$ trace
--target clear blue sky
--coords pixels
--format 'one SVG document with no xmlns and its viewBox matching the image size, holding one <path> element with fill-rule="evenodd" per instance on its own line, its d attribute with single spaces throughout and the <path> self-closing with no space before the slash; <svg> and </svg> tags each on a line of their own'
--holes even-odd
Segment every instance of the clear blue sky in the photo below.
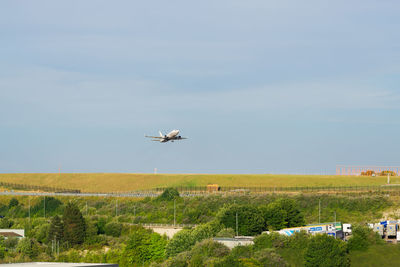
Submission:
<svg viewBox="0 0 400 267">
<path fill-rule="evenodd" d="M 208 1 L 11 1 L 2 1 L 0 11 L 0 172 L 57 172 L 60 165 L 62 172 L 152 172 L 155 167 L 162 173 L 334 173 L 336 164 L 350 164 L 399 165 L 400 143 L 400 2 L 396 0 L 312 1 Z M 144 139 L 144 134 L 157 134 L 159 129 L 165 132 L 177 128 L 190 139 L 180 142 L 161 144 Z"/>
</svg>

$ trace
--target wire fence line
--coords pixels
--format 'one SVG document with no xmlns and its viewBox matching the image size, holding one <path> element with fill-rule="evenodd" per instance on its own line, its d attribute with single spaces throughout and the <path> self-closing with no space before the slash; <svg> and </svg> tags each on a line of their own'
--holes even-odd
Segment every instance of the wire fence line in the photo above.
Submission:
<svg viewBox="0 0 400 267">
<path fill-rule="evenodd" d="M 74 189 L 70 189 L 62 188 L 47 186 L 41 186 L 25 184 L 21 184 L 4 182 L 0 182 L 0 186 L 12 189 L 19 190 L 23 190 L 42 191 L 49 192 L 68 193 L 80 193 L 81 191 L 82 190 Z"/>
<path fill-rule="evenodd" d="M 237 187 L 223 186 L 211 189 L 206 186 L 182 186 L 174 187 L 180 194 L 182 196 L 190 197 L 208 195 L 247 194 L 295 193 L 338 194 L 346 194 L 357 193 L 361 194 L 366 193 L 380 193 L 400 196 L 400 184 L 389 184 L 387 185 L 348 186 L 337 186 L 293 187 L 264 187 L 260 186 L 246 187 Z M 157 197 L 168 188 L 166 187 L 160 187 L 146 190 L 142 190 L 123 192 L 81 192 L 81 190 L 52 187 L 0 182 L 0 186 L 21 191 L 8 191 L 0 192 L 0 195 L 19 195 L 42 196 L 79 196 L 83 197 L 87 196 L 102 197 Z M 28 191 L 37 191 L 35 192 L 26 192 Z"/>
</svg>

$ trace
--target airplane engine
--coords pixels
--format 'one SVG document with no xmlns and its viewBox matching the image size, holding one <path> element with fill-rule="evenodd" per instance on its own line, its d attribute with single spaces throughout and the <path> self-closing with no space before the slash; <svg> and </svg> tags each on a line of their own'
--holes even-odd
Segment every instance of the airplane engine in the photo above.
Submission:
<svg viewBox="0 0 400 267">
<path fill-rule="evenodd" d="M 178 139 L 181 139 L 181 136 L 177 136 Z"/>
</svg>

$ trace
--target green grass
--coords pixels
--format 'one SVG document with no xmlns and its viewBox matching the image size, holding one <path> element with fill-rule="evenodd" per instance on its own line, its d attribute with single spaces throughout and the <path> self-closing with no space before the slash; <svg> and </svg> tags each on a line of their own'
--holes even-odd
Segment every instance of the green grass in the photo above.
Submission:
<svg viewBox="0 0 400 267">
<path fill-rule="evenodd" d="M 54 173 L 43 173 L 23 174 L 19 173 L 17 174 L 0 174 L 0 181 L 4 182 L 64 188 L 79 189 L 83 192 L 102 192 L 143 190 L 157 187 L 180 186 L 205 186 L 208 184 L 217 184 L 221 186 L 252 187 L 295 187 L 338 186 L 358 186 L 379 185 L 386 184 L 387 177 L 336 176 L 334 175 L 285 175 L 263 174 L 250 175 L 246 174 L 140 174 L 116 173 L 64 173 L 60 174 Z M 400 184 L 400 177 L 391 177 L 391 184 Z"/>
<path fill-rule="evenodd" d="M 380 266 L 400 266 L 400 245 L 377 245 L 371 247 L 366 251 L 361 252 L 359 251 L 350 253 L 351 262 L 351 266 L 369 267 Z"/>
</svg>

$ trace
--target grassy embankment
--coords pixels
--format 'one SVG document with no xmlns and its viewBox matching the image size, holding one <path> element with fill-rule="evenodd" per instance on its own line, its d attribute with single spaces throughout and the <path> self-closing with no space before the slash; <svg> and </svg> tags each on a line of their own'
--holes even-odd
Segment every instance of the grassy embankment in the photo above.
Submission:
<svg viewBox="0 0 400 267">
<path fill-rule="evenodd" d="M 221 186 L 244 187 L 293 187 L 356 186 L 367 186 L 382 185 L 386 183 L 387 177 L 336 176 L 334 175 L 293 175 L 257 174 L 253 175 L 241 174 L 138 174 L 116 173 L 64 173 L 60 174 L 54 173 L 43 174 L 39 173 L 27 174 L 22 174 L 0 174 L 0 182 L 46 186 L 74 189 L 79 189 L 83 192 L 103 192 L 144 190 L 158 187 L 201 186 L 205 186 L 208 184 L 217 184 Z M 391 177 L 391 184 L 400 184 L 400 177 Z"/>
</svg>

